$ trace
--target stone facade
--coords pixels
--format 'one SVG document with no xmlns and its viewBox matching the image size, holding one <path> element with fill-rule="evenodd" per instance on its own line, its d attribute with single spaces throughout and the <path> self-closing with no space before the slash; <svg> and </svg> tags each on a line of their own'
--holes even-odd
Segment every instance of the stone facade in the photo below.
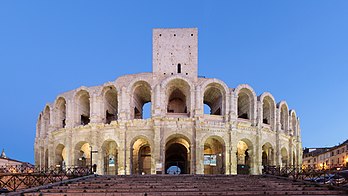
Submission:
<svg viewBox="0 0 348 196">
<path fill-rule="evenodd" d="M 92 163 L 97 165 L 97 174 L 150 174 L 166 173 L 169 167 L 180 168 L 181 173 L 202 174 L 232 174 L 243 173 L 260 174 L 264 165 L 284 166 L 294 165 L 299 167 L 302 163 L 302 150 L 299 121 L 294 110 L 290 110 L 286 102 L 282 101 L 277 103 L 271 94 L 266 92 L 258 96 L 248 84 L 242 84 L 232 89 L 219 79 L 198 77 L 198 30 L 194 28 L 185 29 L 153 29 L 153 72 L 121 76 L 115 80 L 99 86 L 80 88 L 58 95 L 54 103 L 47 104 L 38 117 L 35 144 L 35 164 L 40 166 L 89 165 L 91 157 L 90 150 L 99 151 L 92 154 Z M 147 112 L 152 116 L 145 119 Z"/>
</svg>

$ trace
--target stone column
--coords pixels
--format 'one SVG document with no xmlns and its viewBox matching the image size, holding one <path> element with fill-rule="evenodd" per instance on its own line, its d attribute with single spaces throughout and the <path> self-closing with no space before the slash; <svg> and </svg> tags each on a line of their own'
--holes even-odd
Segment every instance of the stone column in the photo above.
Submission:
<svg viewBox="0 0 348 196">
<path fill-rule="evenodd" d="M 119 120 L 125 120 L 129 117 L 127 115 L 129 108 L 129 100 L 127 98 L 127 91 L 126 87 L 122 87 L 121 90 L 121 98 L 118 103 L 118 107 L 120 112 L 119 113 Z"/>
<path fill-rule="evenodd" d="M 162 165 L 162 170 L 157 172 L 160 172 L 164 170 L 164 163 L 162 155 L 162 152 L 163 140 L 161 132 L 161 123 L 160 119 L 155 119 L 154 122 L 154 128 L 153 126 L 154 132 L 154 144 L 152 152 L 154 154 L 152 154 L 154 161 L 154 165 L 155 167 L 153 171 L 152 170 L 152 174 L 156 174 L 157 170 L 156 172 L 157 165 L 163 164 Z"/>
<path fill-rule="evenodd" d="M 203 110 L 202 105 L 203 107 L 203 96 L 201 94 L 201 89 L 198 85 L 196 88 L 195 95 L 196 93 L 196 97 L 195 101 L 196 99 L 194 114 L 195 112 L 195 116 L 199 116 L 203 114 L 204 113 Z"/>
<path fill-rule="evenodd" d="M 127 160 L 126 153 L 126 137 L 125 132 L 126 134 L 125 126 L 124 122 L 120 121 L 119 122 L 119 140 L 120 142 L 118 148 L 118 174 L 121 175 L 125 175 L 126 173 L 126 158 Z"/>
<path fill-rule="evenodd" d="M 161 113 L 161 89 L 159 84 L 155 86 L 154 97 L 154 101 L 155 101 L 153 105 L 154 111 L 154 116 L 159 116 Z"/>
</svg>

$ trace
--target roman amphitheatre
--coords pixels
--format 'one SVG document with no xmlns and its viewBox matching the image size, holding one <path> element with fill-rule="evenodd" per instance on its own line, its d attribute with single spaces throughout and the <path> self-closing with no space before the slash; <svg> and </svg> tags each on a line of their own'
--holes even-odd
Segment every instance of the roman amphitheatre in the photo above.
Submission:
<svg viewBox="0 0 348 196">
<path fill-rule="evenodd" d="M 153 29 L 153 72 L 126 75 L 98 86 L 87 87 L 83 86 L 57 96 L 53 102 L 46 105 L 38 116 L 35 143 L 35 166 L 52 167 L 63 169 L 68 166 L 87 166 L 96 164 L 98 174 L 104 175 L 163 174 L 170 173 L 173 167 L 182 174 L 261 174 L 264 166 L 299 167 L 302 163 L 302 150 L 299 119 L 295 111 L 290 109 L 285 101 L 277 101 L 269 92 L 257 93 L 247 84 L 230 87 L 219 79 L 198 76 L 198 30 L 194 28 L 182 28 L 178 29 Z"/>
</svg>

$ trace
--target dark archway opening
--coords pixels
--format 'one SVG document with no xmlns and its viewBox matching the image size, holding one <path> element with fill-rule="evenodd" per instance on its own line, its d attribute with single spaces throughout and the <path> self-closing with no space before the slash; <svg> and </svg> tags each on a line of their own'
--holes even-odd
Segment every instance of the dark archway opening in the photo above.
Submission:
<svg viewBox="0 0 348 196">
<path fill-rule="evenodd" d="M 166 173 L 168 173 L 167 171 L 170 167 L 175 166 L 179 168 L 180 168 L 180 174 L 189 174 L 189 170 L 188 153 L 186 148 L 184 145 L 177 143 L 173 143 L 167 148 L 166 152 L 165 165 L 165 169 Z"/>
</svg>

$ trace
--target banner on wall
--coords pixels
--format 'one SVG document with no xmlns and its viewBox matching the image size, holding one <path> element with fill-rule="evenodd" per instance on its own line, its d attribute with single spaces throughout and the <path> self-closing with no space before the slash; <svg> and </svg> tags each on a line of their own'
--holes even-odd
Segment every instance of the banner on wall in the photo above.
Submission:
<svg viewBox="0 0 348 196">
<path fill-rule="evenodd" d="M 215 166 L 217 165 L 216 156 L 217 155 L 210 155 L 206 154 L 205 156 L 204 154 L 204 165 Z"/>
</svg>

